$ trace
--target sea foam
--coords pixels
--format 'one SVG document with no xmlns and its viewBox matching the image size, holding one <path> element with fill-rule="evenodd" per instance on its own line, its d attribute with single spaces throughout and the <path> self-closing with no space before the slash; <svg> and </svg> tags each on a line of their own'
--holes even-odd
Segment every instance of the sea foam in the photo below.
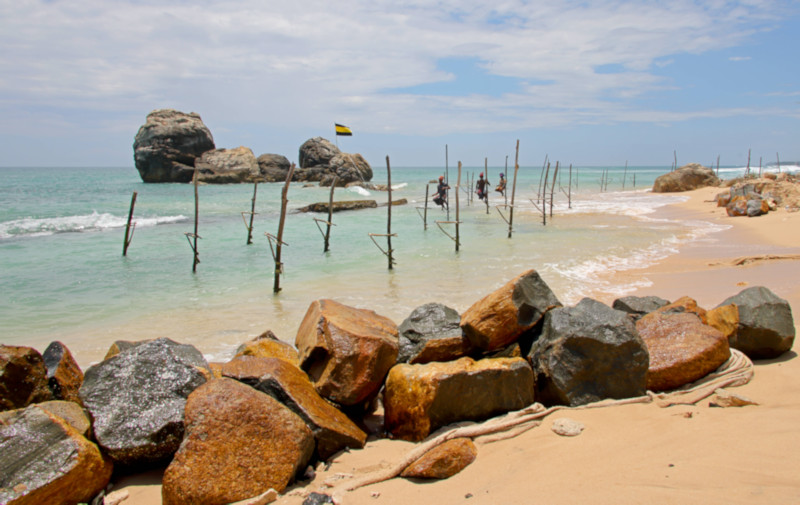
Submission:
<svg viewBox="0 0 800 505">
<path fill-rule="evenodd" d="M 91 214 L 48 218 L 26 218 L 0 223 L 0 239 L 6 239 L 14 237 L 31 237 L 52 235 L 58 233 L 101 231 L 108 229 L 121 228 L 127 225 L 127 217 L 115 216 L 109 213 L 99 213 L 95 211 Z M 184 215 L 140 218 L 133 219 L 137 227 L 145 227 L 171 223 L 175 223 L 187 220 Z"/>
</svg>

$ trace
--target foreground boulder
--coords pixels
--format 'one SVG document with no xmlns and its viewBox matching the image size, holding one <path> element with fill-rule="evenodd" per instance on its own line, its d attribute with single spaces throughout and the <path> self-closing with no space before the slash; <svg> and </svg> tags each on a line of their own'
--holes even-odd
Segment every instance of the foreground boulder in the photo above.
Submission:
<svg viewBox="0 0 800 505">
<path fill-rule="evenodd" d="M 480 420 L 530 405 L 534 399 L 534 378 L 530 367 L 523 358 L 495 358 L 476 361 L 467 357 L 444 363 L 435 362 L 419 365 L 399 364 L 392 368 L 386 380 L 384 396 L 385 421 L 386 429 L 396 438 L 413 441 L 422 440 L 435 430 L 453 422 L 467 420 Z"/>
<path fill-rule="evenodd" d="M 364 446 L 367 435 L 347 417 L 319 395 L 305 373 L 296 366 L 278 358 L 260 358 L 249 356 L 240 356 L 221 367 L 223 376 L 242 382 L 274 398 L 300 417 L 314 433 L 318 455 L 323 461 L 344 448 L 360 448 Z"/>
<path fill-rule="evenodd" d="M 549 405 L 559 404 L 577 406 L 609 398 L 617 399 L 640 396 L 646 393 L 646 378 L 649 361 L 647 349 L 627 313 L 613 309 L 595 300 L 584 298 L 575 307 L 553 309 L 546 314 L 541 336 L 531 349 L 530 358 L 536 379 L 536 401 Z"/>
<path fill-rule="evenodd" d="M 477 448 L 470 438 L 456 438 L 447 441 L 437 446 L 412 463 L 401 472 L 400 476 L 406 478 L 437 479 L 446 479 L 458 473 L 475 460 L 477 456 Z"/>
<path fill-rule="evenodd" d="M 186 399 L 193 390 L 206 382 L 206 375 L 210 376 L 207 363 L 200 352 L 192 346 L 179 344 L 164 337 L 132 348 L 89 368 L 86 372 L 80 392 L 80 398 L 94 420 L 95 436 L 103 451 L 116 462 L 127 466 L 160 461 L 172 456 L 180 444 L 184 431 L 184 408 Z"/>
<path fill-rule="evenodd" d="M 195 166 L 198 170 L 198 179 L 203 182 L 217 184 L 224 184 L 248 182 L 252 182 L 260 179 L 259 165 L 256 158 L 251 149 L 242 146 L 232 149 L 215 149 L 204 152 L 195 162 Z"/>
<path fill-rule="evenodd" d="M 0 503 L 19 505 L 71 505 L 89 501 L 108 484 L 113 469 L 111 462 L 102 456 L 97 446 L 87 440 L 61 419 L 36 406 L 31 406 L 18 412 L 11 418 L 6 420 L 6 425 L 0 425 Z"/>
<path fill-rule="evenodd" d="M 340 405 L 351 406 L 367 402 L 376 396 L 390 368 L 395 364 L 398 353 L 398 332 L 394 322 L 369 310 L 354 308 L 329 299 L 323 299 L 312 302 L 298 330 L 295 343 L 298 350 L 302 369 L 307 373 L 320 395 Z"/>
<path fill-rule="evenodd" d="M 273 398 L 235 380 L 224 378 L 212 380 L 191 393 L 186 404 L 186 437 L 164 474 L 162 486 L 163 505 L 227 504 L 259 495 L 273 488 L 280 493 L 289 485 L 298 471 L 308 463 L 314 448 L 314 438 L 311 431 L 300 418 Z"/>
<path fill-rule="evenodd" d="M 786 300 L 779 297 L 765 287 L 756 286 L 746 289 L 722 302 L 720 306 L 734 304 L 738 309 L 739 319 L 735 333 L 730 338 L 730 346 L 741 351 L 751 358 L 756 359 L 767 359 L 777 357 L 791 349 L 795 336 L 795 330 L 791 308 Z"/>
<path fill-rule="evenodd" d="M 473 346 L 484 351 L 496 350 L 507 346 L 515 341 L 524 332 L 534 327 L 548 310 L 561 305 L 556 296 L 535 270 L 529 270 L 513 279 L 497 290 L 478 301 L 462 314 L 461 323 L 462 330 Z"/>
<path fill-rule="evenodd" d="M 370 181 L 373 176 L 372 169 L 363 157 L 359 154 L 342 153 L 335 145 L 328 140 L 321 137 L 316 137 L 306 141 L 299 149 L 299 166 L 294 175 L 292 180 L 303 181 L 318 181 L 323 185 L 331 186 L 335 175 L 337 179 L 336 186 L 343 186 L 351 182 L 363 182 Z"/>
<path fill-rule="evenodd" d="M 729 359 L 730 351 L 727 338 L 718 330 L 701 322 L 700 318 L 692 313 L 665 313 L 655 312 L 642 317 L 635 325 L 646 345 L 650 358 L 650 362 L 647 377 L 647 389 L 655 391 L 664 391 L 674 389 L 702 378 L 714 371 Z"/>
<path fill-rule="evenodd" d="M 133 144 L 135 164 L 143 182 L 189 182 L 193 178 L 195 162 L 204 152 L 215 149 L 214 141 L 210 132 L 198 114 L 192 112 L 188 114 L 170 109 L 159 109 L 148 114 L 146 122 L 137 133 Z"/>
<path fill-rule="evenodd" d="M 399 352 L 397 362 L 402 363 L 421 364 L 433 361 L 451 361 L 468 355 L 472 348 L 471 343 L 464 336 L 460 326 L 461 318 L 457 311 L 442 304 L 436 303 L 428 303 L 414 309 L 411 313 L 398 327 L 399 337 Z"/>
<path fill-rule="evenodd" d="M 719 178 L 715 175 L 713 170 L 696 163 L 691 163 L 671 172 L 660 176 L 655 180 L 652 191 L 656 193 L 679 192 L 688 191 L 709 186 L 718 186 L 720 182 Z"/>
<path fill-rule="evenodd" d="M 46 374 L 46 368 L 41 354 L 33 348 L 21 346 L 0 345 L 0 411 L 23 408 L 33 403 L 38 403 L 52 399 L 52 395 L 48 387 L 48 382 Z"/>
<path fill-rule="evenodd" d="M 51 343 L 46 349 L 43 355 L 43 359 L 46 369 L 48 384 L 54 399 L 80 403 L 80 399 L 78 393 L 83 380 L 83 373 L 70 351 L 63 343 L 57 341 Z"/>
</svg>

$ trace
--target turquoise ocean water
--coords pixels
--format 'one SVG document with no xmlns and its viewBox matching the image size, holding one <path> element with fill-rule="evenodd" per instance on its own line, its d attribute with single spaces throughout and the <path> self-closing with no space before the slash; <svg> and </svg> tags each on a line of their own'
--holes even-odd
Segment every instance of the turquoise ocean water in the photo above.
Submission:
<svg viewBox="0 0 800 505">
<path fill-rule="evenodd" d="M 369 238 L 368 233 L 386 233 L 387 207 L 334 214 L 330 251 L 323 254 L 323 239 L 312 217 L 327 216 L 299 213 L 295 209 L 313 202 L 329 200 L 329 189 L 292 183 L 289 189 L 289 210 L 284 235 L 282 292 L 273 295 L 273 263 L 265 232 L 277 234 L 282 183 L 258 184 L 253 245 L 246 245 L 247 233 L 241 212 L 250 210 L 253 185 L 200 185 L 199 190 L 199 266 L 192 274 L 192 253 L 184 233 L 193 231 L 194 190 L 191 184 L 143 184 L 135 168 L 0 168 L 0 343 L 30 346 L 43 350 L 53 339 L 66 343 L 83 367 L 100 359 L 114 340 L 166 337 L 196 345 L 211 360 L 226 359 L 240 343 L 268 329 L 290 343 L 311 301 L 331 297 L 344 303 L 373 310 L 400 323 L 415 307 L 430 301 L 442 302 L 460 311 L 516 275 L 532 267 L 538 270 L 565 304 L 575 303 L 588 293 L 623 295 L 637 286 L 612 286 L 603 278 L 608 272 L 645 266 L 675 252 L 682 242 L 704 239 L 719 228 L 703 222 L 678 222 L 660 217 L 659 208 L 685 198 L 679 195 L 655 195 L 648 191 L 655 178 L 670 167 L 574 167 L 572 209 L 568 208 L 567 196 L 556 188 L 554 216 L 544 227 L 533 203 L 542 167 L 521 167 L 518 174 L 513 239 L 495 206 L 506 202 L 498 193 L 491 193 L 489 210 L 476 198 L 468 203 L 466 190 L 460 193 L 461 251 L 432 221 L 448 219 L 446 213 L 435 207 L 429 209 L 427 231 L 419 214 L 424 203 L 425 185 L 445 172 L 444 167 L 392 168 L 393 199 L 407 198 L 409 204 L 392 208 L 393 247 L 397 265 L 389 272 L 386 259 Z M 368 199 L 386 202 L 388 193 L 352 188 L 336 188 L 335 200 Z M 138 192 L 134 216 L 136 229 L 126 258 L 122 256 L 123 238 L 132 192 Z M 374 166 L 376 184 L 386 182 L 386 166 Z M 467 167 L 462 170 L 462 184 L 472 174 L 484 169 Z M 608 191 L 599 191 L 602 172 L 608 171 Z M 489 167 L 489 180 L 495 185 L 500 167 Z M 566 191 L 570 174 L 562 168 L 560 182 Z M 449 167 L 450 186 L 455 187 L 457 168 Z M 450 220 L 455 220 L 455 195 L 452 190 Z"/>
</svg>

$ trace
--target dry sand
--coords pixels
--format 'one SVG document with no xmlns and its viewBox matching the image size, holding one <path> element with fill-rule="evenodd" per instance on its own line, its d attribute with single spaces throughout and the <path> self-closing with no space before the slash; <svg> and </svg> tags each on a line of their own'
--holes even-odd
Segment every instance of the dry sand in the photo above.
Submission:
<svg viewBox="0 0 800 505">
<path fill-rule="evenodd" d="M 542 425 L 512 439 L 479 446 L 478 459 L 461 473 L 445 481 L 425 482 L 394 479 L 343 495 L 344 504 L 534 504 L 779 504 L 800 503 L 800 361 L 793 350 L 778 359 L 756 362 L 754 379 L 747 385 L 731 389 L 759 403 L 758 407 L 712 408 L 707 399 L 694 406 L 659 407 L 652 403 L 587 410 L 563 410 L 543 420 Z M 671 218 L 700 219 L 730 225 L 728 229 L 682 248 L 679 253 L 647 269 L 611 274 L 613 280 L 647 279 L 653 284 L 632 294 L 655 295 L 672 300 L 688 294 L 709 309 L 748 286 L 763 285 L 791 303 L 797 324 L 800 314 L 800 215 L 782 210 L 757 218 L 731 218 L 709 202 L 720 189 L 708 188 L 688 193 L 690 200 L 665 210 Z M 402 441 L 372 440 L 365 449 L 338 455 L 326 471 L 321 465 L 315 479 L 305 489 L 319 491 L 323 481 L 340 472 L 357 476 L 396 463 L 413 445 Z M 118 482 L 132 494 L 124 505 L 160 504 L 158 472 Z M 550 428 L 554 420 L 567 417 L 583 423 L 586 428 L 579 436 L 568 438 L 554 434 Z M 281 504 L 301 504 L 300 488 L 277 501 Z M 785 258 L 755 261 L 736 266 L 741 257 L 759 258 L 769 255 Z"/>
</svg>

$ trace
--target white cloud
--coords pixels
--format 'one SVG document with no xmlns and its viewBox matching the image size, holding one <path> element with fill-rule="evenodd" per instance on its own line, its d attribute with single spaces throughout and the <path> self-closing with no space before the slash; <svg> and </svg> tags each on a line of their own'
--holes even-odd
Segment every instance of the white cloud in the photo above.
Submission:
<svg viewBox="0 0 800 505">
<path fill-rule="evenodd" d="M 737 62 L 742 61 L 747 61 L 751 60 L 751 57 L 747 56 L 734 56 L 732 57 L 728 57 L 729 61 Z"/>
</svg>

